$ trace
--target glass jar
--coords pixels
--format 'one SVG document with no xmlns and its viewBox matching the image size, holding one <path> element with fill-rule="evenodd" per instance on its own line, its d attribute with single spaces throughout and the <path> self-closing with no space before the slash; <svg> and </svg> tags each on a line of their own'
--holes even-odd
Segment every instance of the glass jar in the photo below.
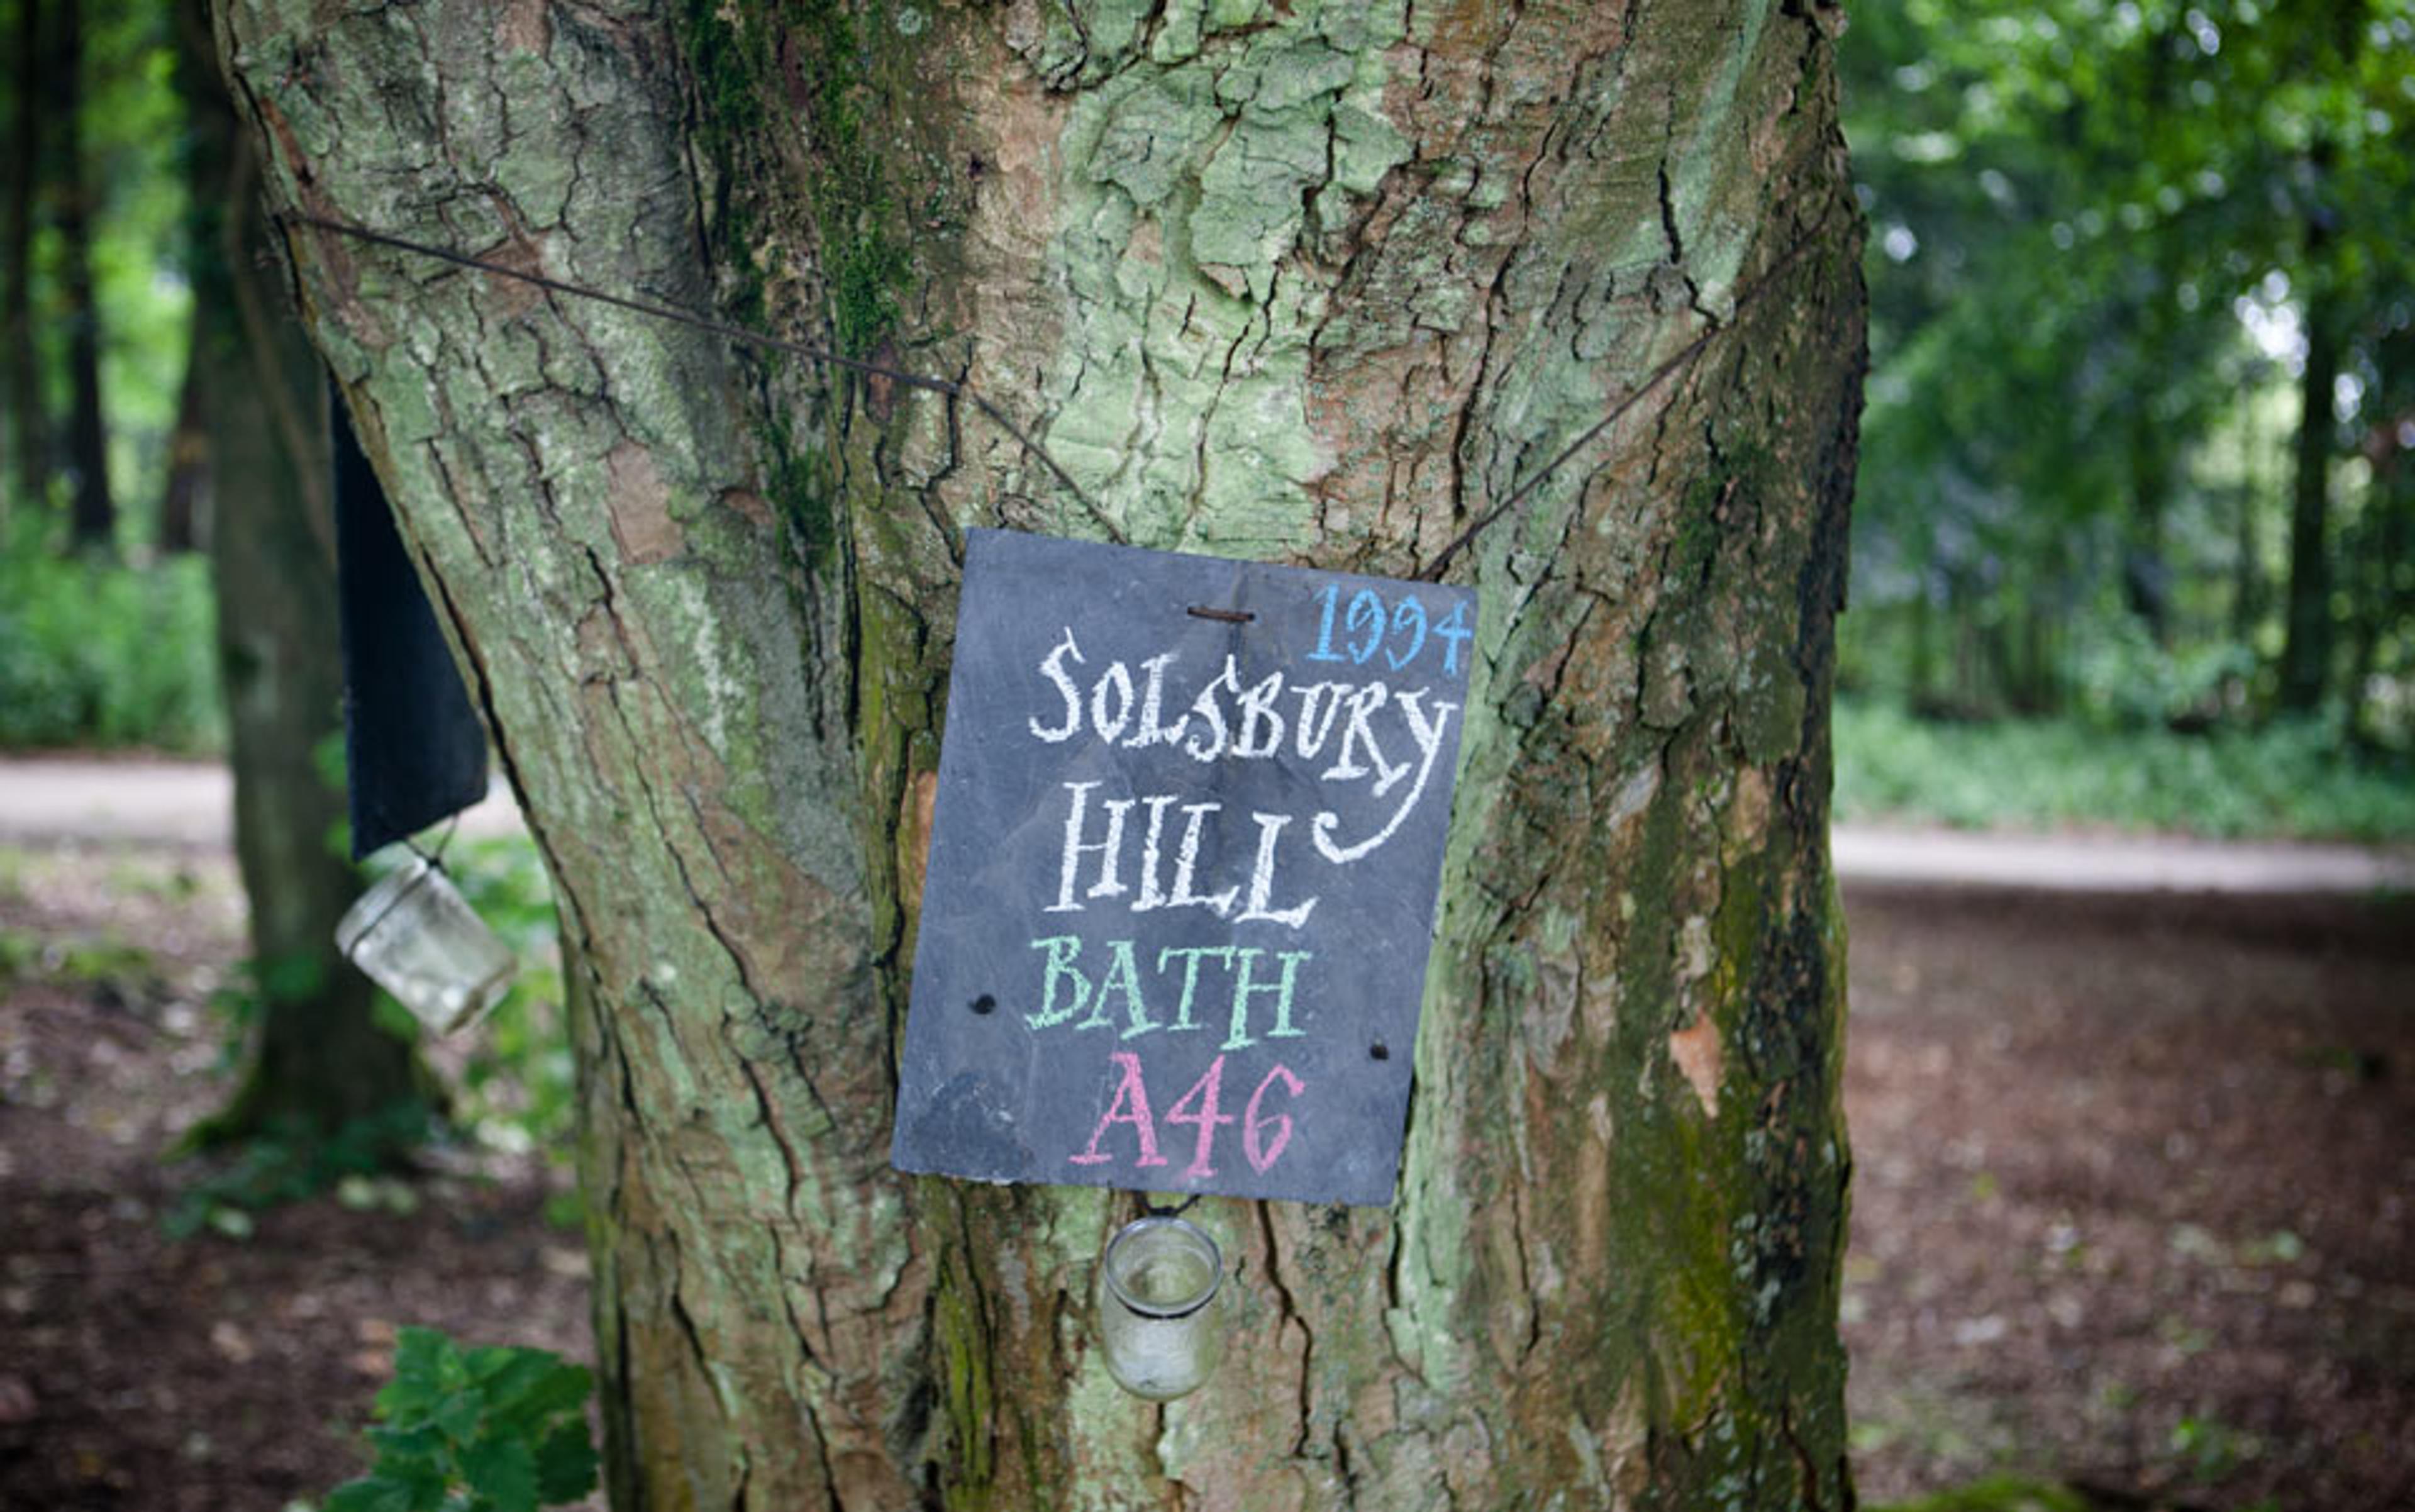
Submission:
<svg viewBox="0 0 2415 1512">
<path fill-rule="evenodd" d="M 510 951 L 472 911 L 442 871 L 414 853 L 401 867 L 376 882 L 346 911 L 335 933 L 339 950 L 364 973 L 395 996 L 412 1015 L 435 1033 L 447 1033 L 470 1024 L 499 1000 L 515 969 Z"/>
<path fill-rule="evenodd" d="M 1212 1372 L 1221 1355 L 1222 1340 L 1215 1303 L 1222 1276 L 1219 1248 L 1204 1231 L 1179 1217 L 1148 1217 L 1128 1224 L 1108 1243 L 1101 1267 L 1099 1311 L 1105 1362 L 1113 1378 L 1129 1392 L 1150 1400 L 1170 1400 L 1194 1390 Z"/>
</svg>

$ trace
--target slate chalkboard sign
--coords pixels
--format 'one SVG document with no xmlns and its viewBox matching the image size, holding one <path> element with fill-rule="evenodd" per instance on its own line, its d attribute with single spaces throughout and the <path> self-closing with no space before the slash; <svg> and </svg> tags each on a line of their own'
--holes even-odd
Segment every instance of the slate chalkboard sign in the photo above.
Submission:
<svg viewBox="0 0 2415 1512">
<path fill-rule="evenodd" d="M 1393 1193 L 1476 627 L 1473 591 L 984 531 L 970 531 L 892 1150 L 896 1167 L 982 1179 L 1387 1205 Z"/>
</svg>

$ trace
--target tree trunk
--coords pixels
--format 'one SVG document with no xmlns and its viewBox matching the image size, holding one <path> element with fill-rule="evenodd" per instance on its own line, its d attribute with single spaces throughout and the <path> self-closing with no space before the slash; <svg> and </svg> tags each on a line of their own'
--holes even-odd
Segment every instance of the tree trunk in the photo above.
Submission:
<svg viewBox="0 0 2415 1512">
<path fill-rule="evenodd" d="M 2166 502 L 2170 488 L 2170 459 L 2161 429 L 2153 422 L 2146 397 L 2137 398 L 2129 427 L 2128 454 L 2131 492 L 2122 521 L 2122 579 L 2125 605 L 2157 645 L 2168 645 L 2170 638 L 2171 570 L 2164 544 Z"/>
<path fill-rule="evenodd" d="M 186 371 L 180 382 L 176 418 L 170 435 L 166 476 L 161 492 L 158 546 L 162 553 L 188 553 L 200 549 L 203 540 L 210 467 L 206 383 L 210 373 L 202 351 L 214 315 L 196 307 L 190 321 Z"/>
<path fill-rule="evenodd" d="M 2363 546 L 2357 554 L 2358 582 L 2348 681 L 2349 728 L 2362 743 L 2386 748 L 2391 686 L 2388 677 L 2377 678 L 2384 638 L 2404 639 L 2415 618 L 2415 321 L 2379 336 L 2372 349 L 2377 381 L 2368 397 L 2368 412 L 2378 418 L 2369 423 L 2362 450 L 2372 469 L 2361 526 Z"/>
<path fill-rule="evenodd" d="M 290 310 L 290 298 L 272 264 L 252 154 L 206 52 L 180 59 L 179 82 L 187 97 L 196 197 L 221 207 L 217 238 L 199 242 L 193 262 L 197 315 L 192 363 L 207 402 L 205 465 L 217 513 L 210 546 L 235 795 L 235 839 L 263 1009 L 253 1062 L 232 1105 L 202 1129 L 203 1143 L 291 1123 L 321 1137 L 418 1098 L 422 1090 L 412 1046 L 376 1025 L 371 985 L 336 950 L 335 925 L 360 890 L 358 876 L 335 836 L 346 814 L 342 792 L 322 771 L 320 747 L 338 731 L 343 690 L 338 650 L 330 467 L 322 367 Z"/>
<path fill-rule="evenodd" d="M 41 0 L 18 0 L 15 67 L 11 82 L 13 107 L 11 137 L 14 170 L 8 181 L 5 233 L 5 288 L 0 288 L 0 346 L 5 352 L 14 478 L 22 506 L 40 516 L 49 481 L 48 428 L 32 314 L 33 256 L 37 187 L 41 178 L 42 51 Z"/>
<path fill-rule="evenodd" d="M 1103 527 L 998 428 L 889 382 L 845 382 L 634 314 L 297 227 L 291 235 L 311 315 L 466 665 L 559 889 L 585 1086 L 585 1152 L 613 1503 L 629 1507 L 1846 1505 L 1838 1293 L 1847 1163 L 1838 1111 L 1843 951 L 1826 863 L 1827 708 L 1863 349 L 1856 228 L 1836 122 L 1831 12 L 1747 2 L 1647 7 L 1094 0 L 971 7 L 817 0 L 771 23 L 730 7 L 442 3 L 345 15 L 237 0 L 221 25 L 287 203 L 646 298 L 699 307 L 971 383 L 1022 417 L 1134 544 L 1406 575 L 1688 342 L 1720 327 L 1691 364 L 1454 563 L 1485 603 L 1400 1188 L 1388 1210 L 1209 1199 L 1194 1214 L 1237 1258 L 1226 1368 L 1199 1395 L 1161 1408 L 1120 1394 L 1096 1357 L 1088 1298 L 1097 1256 L 1130 1198 L 896 1176 L 885 1161 L 964 525 L 1097 536 Z"/>
<path fill-rule="evenodd" d="M 83 62 L 79 6 L 60 5 L 52 23 L 51 81 L 54 101 L 52 120 L 60 135 L 57 194 L 63 305 L 68 339 L 69 410 L 67 459 L 73 485 L 70 508 L 70 542 L 78 549 L 106 553 L 114 551 L 115 508 L 108 475 L 106 428 L 99 371 L 101 322 L 94 287 L 91 254 L 93 186 L 82 154 L 81 122 Z"/>
<path fill-rule="evenodd" d="M 2264 580 L 2259 559 L 2258 519 L 2264 496 L 2259 471 L 2251 460 L 2232 494 L 2235 508 L 2231 520 L 2234 547 L 2229 625 L 2230 637 L 2242 644 L 2251 644 L 2257 625 L 2264 611 Z"/>
<path fill-rule="evenodd" d="M 2329 301 L 2314 293 L 2302 307 L 2307 347 L 2301 385 L 2302 412 L 2295 442 L 2288 578 L 2286 600 L 2286 635 L 2278 702 L 2285 712 L 2311 712 L 2319 707 L 2330 684 L 2333 634 L 2328 521 L 2331 465 L 2336 427 L 2333 392 L 2339 370 L 2340 347 L 2334 312 Z"/>
</svg>

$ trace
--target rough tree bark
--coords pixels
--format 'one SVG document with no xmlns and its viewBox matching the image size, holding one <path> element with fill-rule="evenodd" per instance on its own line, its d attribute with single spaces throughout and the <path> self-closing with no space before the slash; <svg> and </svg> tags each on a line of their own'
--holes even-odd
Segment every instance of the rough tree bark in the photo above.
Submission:
<svg viewBox="0 0 2415 1512">
<path fill-rule="evenodd" d="M 1483 627 L 1399 1193 L 1388 1211 L 1208 1200 L 1195 1212 L 1237 1258 L 1227 1367 L 1200 1395 L 1161 1409 L 1118 1394 L 1093 1355 L 1087 1298 L 1096 1257 L 1128 1197 L 896 1177 L 884 1159 L 965 524 L 1096 536 L 1101 527 L 1004 434 L 925 394 L 822 375 L 624 311 L 292 227 L 302 295 L 473 682 L 558 887 L 585 1080 L 585 1153 L 614 1505 L 631 1507 L 1845 1505 L 1837 1294 L 1848 1162 L 1838 1107 L 1843 951 L 1825 858 L 1828 696 L 1862 355 L 1857 233 L 1836 123 L 1832 10 L 1791 5 L 1141 0 L 652 6 L 584 0 L 365 7 L 232 0 L 220 27 L 285 203 L 970 381 L 1020 414 L 1136 544 L 1408 574 L 1671 354 L 1717 328 L 1702 356 L 1450 568 L 1484 592 Z"/>
</svg>

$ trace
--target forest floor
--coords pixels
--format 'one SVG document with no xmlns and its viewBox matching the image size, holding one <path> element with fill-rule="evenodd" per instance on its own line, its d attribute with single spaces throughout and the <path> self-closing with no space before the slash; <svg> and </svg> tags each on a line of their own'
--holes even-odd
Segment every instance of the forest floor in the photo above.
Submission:
<svg viewBox="0 0 2415 1512">
<path fill-rule="evenodd" d="M 1865 1505 L 1890 1503 L 2002 1472 L 2057 1482 L 2103 1507 L 2379 1509 L 2415 1503 L 2415 903 L 2341 896 L 2088 894 L 1849 883 L 1852 990 L 1847 1098 L 1857 1167 L 1844 1305 L 1855 1467 Z M 404 1325 L 590 1356 L 581 1237 L 547 1218 L 566 1178 L 540 1160 L 453 1160 L 413 1183 L 355 1183 L 341 1194 L 261 1213 L 247 1232 L 167 1233 L 196 1172 L 158 1152 L 226 1093 L 222 1026 L 206 1005 L 240 955 L 240 906 L 230 861 L 216 844 L 0 844 L 0 1508 L 278 1510 L 356 1472 L 359 1429 Z"/>
</svg>

